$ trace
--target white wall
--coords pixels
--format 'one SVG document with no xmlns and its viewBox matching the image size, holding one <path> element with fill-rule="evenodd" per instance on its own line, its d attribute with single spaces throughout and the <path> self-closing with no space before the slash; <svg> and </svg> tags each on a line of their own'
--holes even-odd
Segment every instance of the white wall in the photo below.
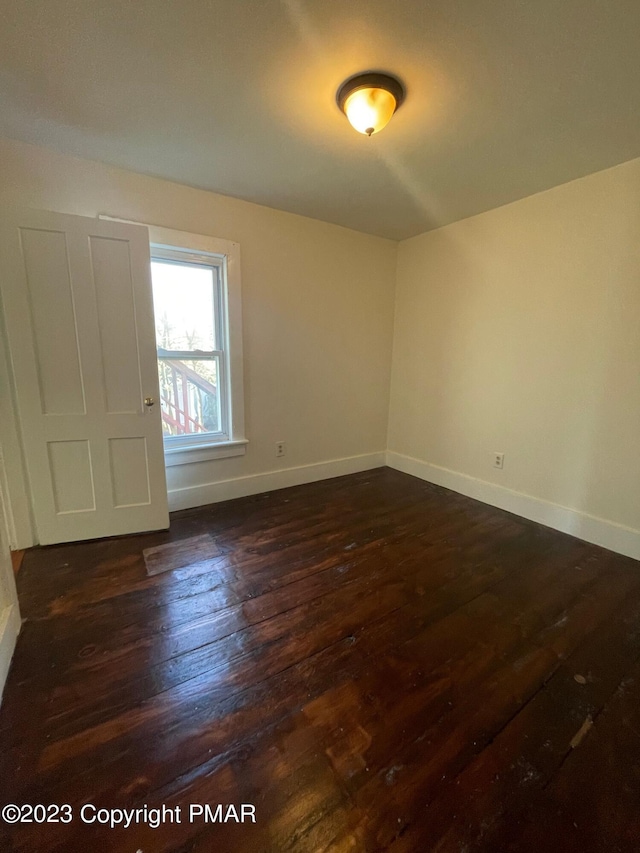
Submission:
<svg viewBox="0 0 640 853">
<path fill-rule="evenodd" d="M 101 213 L 240 242 L 243 298 L 246 433 L 250 443 L 245 457 L 217 460 L 167 469 L 172 506 L 194 505 L 239 494 L 383 464 L 387 429 L 396 252 L 396 243 L 313 220 L 12 141 L 0 140 L 0 204 L 26 206 L 89 216 Z M 17 496 L 16 505 L 17 524 L 24 527 L 27 511 Z M 286 441 L 286 457 L 276 460 L 274 442 Z M 272 472 L 302 466 L 302 470 L 272 476 Z M 213 489 L 207 484 L 232 480 Z"/>
<path fill-rule="evenodd" d="M 640 160 L 636 160 L 406 241 L 399 244 L 388 458 L 392 465 L 640 558 L 640 185 Z M 505 452 L 504 470 L 492 468 L 492 452 Z"/>
</svg>

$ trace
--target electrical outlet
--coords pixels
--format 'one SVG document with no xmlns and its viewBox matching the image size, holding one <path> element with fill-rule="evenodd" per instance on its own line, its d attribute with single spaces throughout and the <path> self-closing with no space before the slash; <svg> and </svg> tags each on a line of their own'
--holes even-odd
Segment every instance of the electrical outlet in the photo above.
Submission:
<svg viewBox="0 0 640 853">
<path fill-rule="evenodd" d="M 276 451 L 275 453 L 276 457 L 283 457 L 285 454 L 285 442 L 283 441 L 277 441 L 275 447 L 276 447 Z"/>
<path fill-rule="evenodd" d="M 500 452 L 494 452 L 494 459 L 493 466 L 501 470 L 504 466 L 504 453 Z"/>
</svg>

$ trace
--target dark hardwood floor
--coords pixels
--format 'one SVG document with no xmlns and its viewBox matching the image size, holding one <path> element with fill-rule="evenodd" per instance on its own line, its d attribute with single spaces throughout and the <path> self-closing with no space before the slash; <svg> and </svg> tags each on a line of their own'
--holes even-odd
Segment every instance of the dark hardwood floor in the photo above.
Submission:
<svg viewBox="0 0 640 853">
<path fill-rule="evenodd" d="M 228 851 L 457 851 L 564 851 L 640 851 L 640 564 L 397 472 L 378 470 L 176 514 L 170 532 L 27 551 L 18 578 L 24 623 L 0 712 L 0 804 L 70 804 L 72 823 L 0 823 L 0 848 L 9 851 L 105 851 L 154 853 Z M 148 578 L 142 550 L 206 533 L 213 535 L 219 555 Z M 180 822 L 118 828 L 81 822 L 81 807 L 88 820 L 102 809 L 181 808 Z M 205 823 L 200 813 L 190 820 L 189 804 L 221 804 L 254 804 L 257 821 Z"/>
</svg>

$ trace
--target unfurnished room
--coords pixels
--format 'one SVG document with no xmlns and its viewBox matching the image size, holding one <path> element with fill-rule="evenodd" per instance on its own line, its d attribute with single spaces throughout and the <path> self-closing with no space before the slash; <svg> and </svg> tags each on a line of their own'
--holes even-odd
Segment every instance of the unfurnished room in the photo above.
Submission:
<svg viewBox="0 0 640 853">
<path fill-rule="evenodd" d="M 0 850 L 9 853 L 461 853 L 638 853 L 640 846 L 640 6 L 636 0 L 490 0 L 234 0 L 0 0 Z"/>
</svg>

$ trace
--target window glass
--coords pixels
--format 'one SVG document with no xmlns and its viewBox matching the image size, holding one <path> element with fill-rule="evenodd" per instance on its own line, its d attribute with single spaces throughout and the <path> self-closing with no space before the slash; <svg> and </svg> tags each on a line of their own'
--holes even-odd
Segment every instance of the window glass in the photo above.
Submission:
<svg viewBox="0 0 640 853">
<path fill-rule="evenodd" d="M 159 357 L 158 362 L 162 414 L 163 432 L 165 436 L 171 436 L 217 432 L 221 430 L 221 423 L 218 358 L 204 360 L 192 359 L 167 359 Z"/>
<path fill-rule="evenodd" d="M 153 260 L 151 264 L 157 345 L 160 350 L 189 351 L 210 351 L 217 350 L 215 313 L 216 309 L 215 288 L 219 271 L 215 268 L 167 261 Z"/>
<path fill-rule="evenodd" d="M 216 312 L 219 301 L 219 271 L 217 266 L 155 258 L 151 262 L 152 283 L 158 355 L 158 366 L 163 433 L 166 438 L 220 433 L 224 432 L 220 379 L 224 354 L 220 350 Z"/>
</svg>

